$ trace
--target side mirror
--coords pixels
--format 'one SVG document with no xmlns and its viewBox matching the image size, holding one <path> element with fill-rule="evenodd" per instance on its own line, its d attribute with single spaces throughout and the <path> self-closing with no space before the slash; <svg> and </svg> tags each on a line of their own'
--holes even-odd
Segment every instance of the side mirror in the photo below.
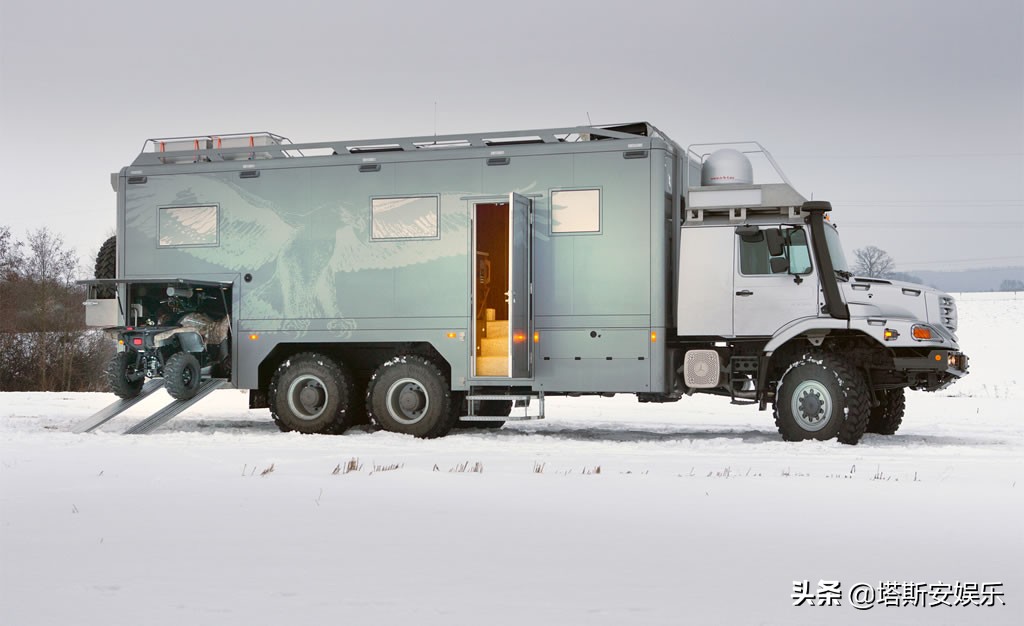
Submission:
<svg viewBox="0 0 1024 626">
<path fill-rule="evenodd" d="M 781 256 L 771 257 L 769 262 L 771 271 L 774 274 L 781 274 L 788 273 L 790 267 L 789 260 L 786 258 Z"/>
<path fill-rule="evenodd" d="M 785 239 L 780 229 L 768 229 L 764 231 L 767 242 L 769 253 L 772 257 L 780 256 L 784 253 Z"/>
<path fill-rule="evenodd" d="M 754 225 L 746 224 L 745 225 L 737 226 L 735 230 L 736 234 L 746 243 L 757 243 L 763 240 L 764 235 L 758 226 Z"/>
</svg>

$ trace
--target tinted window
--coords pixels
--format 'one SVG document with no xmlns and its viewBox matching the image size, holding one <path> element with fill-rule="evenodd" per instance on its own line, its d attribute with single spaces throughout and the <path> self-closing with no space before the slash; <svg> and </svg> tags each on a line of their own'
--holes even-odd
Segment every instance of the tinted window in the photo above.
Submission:
<svg viewBox="0 0 1024 626">
<path fill-rule="evenodd" d="M 218 244 L 218 206 L 185 206 L 183 207 L 159 207 L 158 233 L 160 246 L 209 246 Z"/>
<path fill-rule="evenodd" d="M 740 249 L 740 272 L 745 275 L 763 275 L 772 274 L 771 263 L 772 256 L 769 249 L 768 239 L 763 230 L 755 237 L 745 239 L 741 237 L 739 241 Z M 810 254 L 805 233 L 800 227 L 792 229 L 780 229 L 785 242 L 782 253 L 775 258 L 787 258 L 789 262 L 789 273 L 798 274 L 806 274 L 811 272 Z"/>
<path fill-rule="evenodd" d="M 438 220 L 439 201 L 437 196 L 425 196 L 423 197 L 379 198 L 372 199 L 372 238 L 376 240 L 384 239 L 435 238 L 439 237 Z"/>
<path fill-rule="evenodd" d="M 551 232 L 556 233 L 600 232 L 600 190 L 592 189 L 588 190 L 572 190 L 552 191 L 551 196 Z"/>
</svg>

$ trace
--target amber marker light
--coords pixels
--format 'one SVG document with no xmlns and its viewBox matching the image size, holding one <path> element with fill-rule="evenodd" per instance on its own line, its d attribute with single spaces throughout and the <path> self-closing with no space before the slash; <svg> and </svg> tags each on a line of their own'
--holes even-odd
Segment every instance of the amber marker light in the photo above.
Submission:
<svg viewBox="0 0 1024 626">
<path fill-rule="evenodd" d="M 928 340 L 932 339 L 932 333 L 930 328 L 923 326 L 914 326 L 912 330 L 913 337 L 918 340 Z"/>
<path fill-rule="evenodd" d="M 650 336 L 651 343 L 652 342 L 656 342 L 657 340 L 657 335 L 656 331 L 651 331 Z"/>
<path fill-rule="evenodd" d="M 449 332 L 445 335 L 450 339 L 453 339 L 457 337 L 457 333 L 455 332 Z"/>
<path fill-rule="evenodd" d="M 249 340 L 254 341 L 258 340 L 259 339 L 259 335 L 254 333 L 248 336 Z"/>
<path fill-rule="evenodd" d="M 886 328 L 884 331 L 884 339 L 887 341 L 891 341 L 896 340 L 899 336 L 899 332 L 895 330 Z"/>
<path fill-rule="evenodd" d="M 520 331 L 518 331 L 513 334 L 513 342 L 518 344 L 519 343 L 524 343 L 526 340 L 526 334 Z"/>
<path fill-rule="evenodd" d="M 535 344 L 539 343 L 540 337 L 539 331 L 535 331 L 533 334 L 533 341 Z"/>
<path fill-rule="evenodd" d="M 937 361 L 941 361 L 942 359 L 942 355 L 940 354 L 936 354 L 935 356 L 935 360 Z"/>
</svg>

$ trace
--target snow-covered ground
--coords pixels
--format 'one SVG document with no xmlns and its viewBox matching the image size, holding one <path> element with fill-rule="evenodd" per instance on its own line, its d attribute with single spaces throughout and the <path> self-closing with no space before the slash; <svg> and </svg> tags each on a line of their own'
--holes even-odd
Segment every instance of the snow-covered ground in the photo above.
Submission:
<svg viewBox="0 0 1024 626">
<path fill-rule="evenodd" d="M 265 411 L 249 411 L 244 393 L 222 390 L 148 437 L 118 434 L 161 402 L 154 396 L 92 435 L 74 435 L 71 426 L 113 400 L 106 394 L 0 394 L 0 624 L 464 624 L 810 624 L 831 623 L 1024 624 L 1024 439 L 1020 355 L 1024 354 L 1024 294 L 964 294 L 960 299 L 961 343 L 972 359 L 971 376 L 938 394 L 910 393 L 904 427 L 893 437 L 868 435 L 855 448 L 831 442 L 783 443 L 766 413 L 699 396 L 668 405 L 640 405 L 633 398 L 548 400 L 546 421 L 511 425 L 498 432 L 463 432 L 431 442 L 366 429 L 339 437 L 280 434 Z M 847 594 L 856 584 L 898 583 L 906 597 L 914 582 L 930 592 L 918 604 L 933 604 L 951 583 L 951 600 L 977 598 L 959 583 L 1003 583 L 987 596 L 996 606 L 881 606 L 858 611 Z M 814 596 L 821 582 L 841 584 L 841 606 L 794 606 L 794 582 L 806 580 Z"/>
</svg>

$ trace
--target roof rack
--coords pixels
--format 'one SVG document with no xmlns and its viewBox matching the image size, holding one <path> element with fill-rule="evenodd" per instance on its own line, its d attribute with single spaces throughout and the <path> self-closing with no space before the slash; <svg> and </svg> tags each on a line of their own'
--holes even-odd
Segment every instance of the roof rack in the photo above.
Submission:
<svg viewBox="0 0 1024 626">
<path fill-rule="evenodd" d="M 325 156 L 350 155 L 383 152 L 414 152 L 430 150 L 495 147 L 526 144 L 557 143 L 657 137 L 677 146 L 653 126 L 645 122 L 602 126 L 583 126 L 534 130 L 367 140 L 359 141 L 335 141 L 294 144 L 287 138 L 270 132 L 201 135 L 147 140 L 133 165 L 151 165 Z"/>
</svg>

